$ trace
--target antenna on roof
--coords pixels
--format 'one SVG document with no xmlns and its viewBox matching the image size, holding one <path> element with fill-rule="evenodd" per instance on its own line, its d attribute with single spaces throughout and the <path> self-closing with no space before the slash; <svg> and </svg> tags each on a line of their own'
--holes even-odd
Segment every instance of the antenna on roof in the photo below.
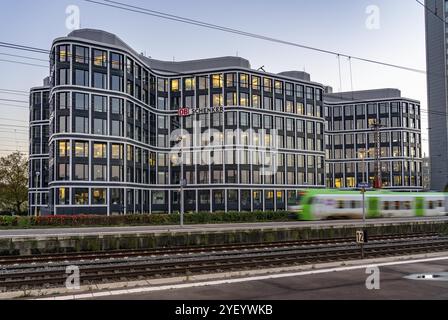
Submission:
<svg viewBox="0 0 448 320">
<path fill-rule="evenodd" d="M 264 72 L 266 72 L 264 68 L 264 65 L 262 66 L 256 70 L 259 71 L 260 71 L 260 70 Z"/>
<path fill-rule="evenodd" d="M 236 57 L 238 57 L 238 51 L 236 51 Z"/>
<path fill-rule="evenodd" d="M 175 62 L 175 57 L 173 55 L 173 62 Z"/>
</svg>

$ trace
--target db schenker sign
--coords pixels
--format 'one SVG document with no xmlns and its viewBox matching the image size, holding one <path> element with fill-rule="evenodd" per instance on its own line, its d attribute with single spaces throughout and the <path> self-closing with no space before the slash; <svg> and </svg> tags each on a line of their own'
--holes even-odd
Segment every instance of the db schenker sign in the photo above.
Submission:
<svg viewBox="0 0 448 320">
<path fill-rule="evenodd" d="M 212 113 L 223 112 L 223 107 L 211 107 L 209 108 L 182 108 L 178 109 L 178 115 L 181 117 L 185 117 L 194 114 L 199 114 Z"/>
</svg>

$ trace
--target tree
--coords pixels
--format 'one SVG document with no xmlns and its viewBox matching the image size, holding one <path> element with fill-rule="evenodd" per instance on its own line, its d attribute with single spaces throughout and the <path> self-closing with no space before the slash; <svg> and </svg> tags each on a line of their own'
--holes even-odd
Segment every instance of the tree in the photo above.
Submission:
<svg viewBox="0 0 448 320">
<path fill-rule="evenodd" d="M 24 205 L 26 204 L 28 197 L 28 160 L 19 151 L 0 158 L 0 210 L 14 212 L 20 214 L 25 211 Z"/>
</svg>

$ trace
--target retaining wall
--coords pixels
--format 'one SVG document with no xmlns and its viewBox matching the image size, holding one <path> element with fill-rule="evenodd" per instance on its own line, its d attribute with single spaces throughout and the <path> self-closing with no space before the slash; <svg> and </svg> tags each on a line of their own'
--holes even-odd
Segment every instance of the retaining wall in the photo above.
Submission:
<svg viewBox="0 0 448 320">
<path fill-rule="evenodd" d="M 354 237 L 359 227 L 352 225 L 348 226 L 339 226 L 325 227 L 321 226 L 305 227 L 297 226 L 291 227 L 249 228 L 245 230 L 203 231 L 186 232 L 181 230 L 170 232 L 162 232 L 158 231 L 132 234 L 115 234 L 88 236 L 47 236 L 0 238 L 0 255 L 18 255 L 60 253 L 67 252 L 104 251 L 122 249 L 139 249 L 184 246 L 191 246 L 236 243 L 257 243 L 279 241 L 285 241 L 305 239 L 320 239 L 340 237 Z M 421 233 L 436 232 L 442 234 L 448 234 L 448 222 L 425 221 L 427 222 L 388 223 L 370 225 L 366 228 L 369 236 L 378 235 Z"/>
</svg>

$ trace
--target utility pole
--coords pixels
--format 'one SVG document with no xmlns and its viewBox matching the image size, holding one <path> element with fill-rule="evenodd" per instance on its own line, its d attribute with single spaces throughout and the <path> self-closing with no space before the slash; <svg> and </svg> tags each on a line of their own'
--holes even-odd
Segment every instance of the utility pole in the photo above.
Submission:
<svg viewBox="0 0 448 320">
<path fill-rule="evenodd" d="M 375 174 L 374 187 L 380 189 L 382 188 L 382 177 L 381 158 L 381 147 L 380 132 L 380 128 L 382 127 L 381 123 L 380 125 L 376 119 L 371 125 L 371 126 L 374 130 L 375 155 Z"/>
</svg>

